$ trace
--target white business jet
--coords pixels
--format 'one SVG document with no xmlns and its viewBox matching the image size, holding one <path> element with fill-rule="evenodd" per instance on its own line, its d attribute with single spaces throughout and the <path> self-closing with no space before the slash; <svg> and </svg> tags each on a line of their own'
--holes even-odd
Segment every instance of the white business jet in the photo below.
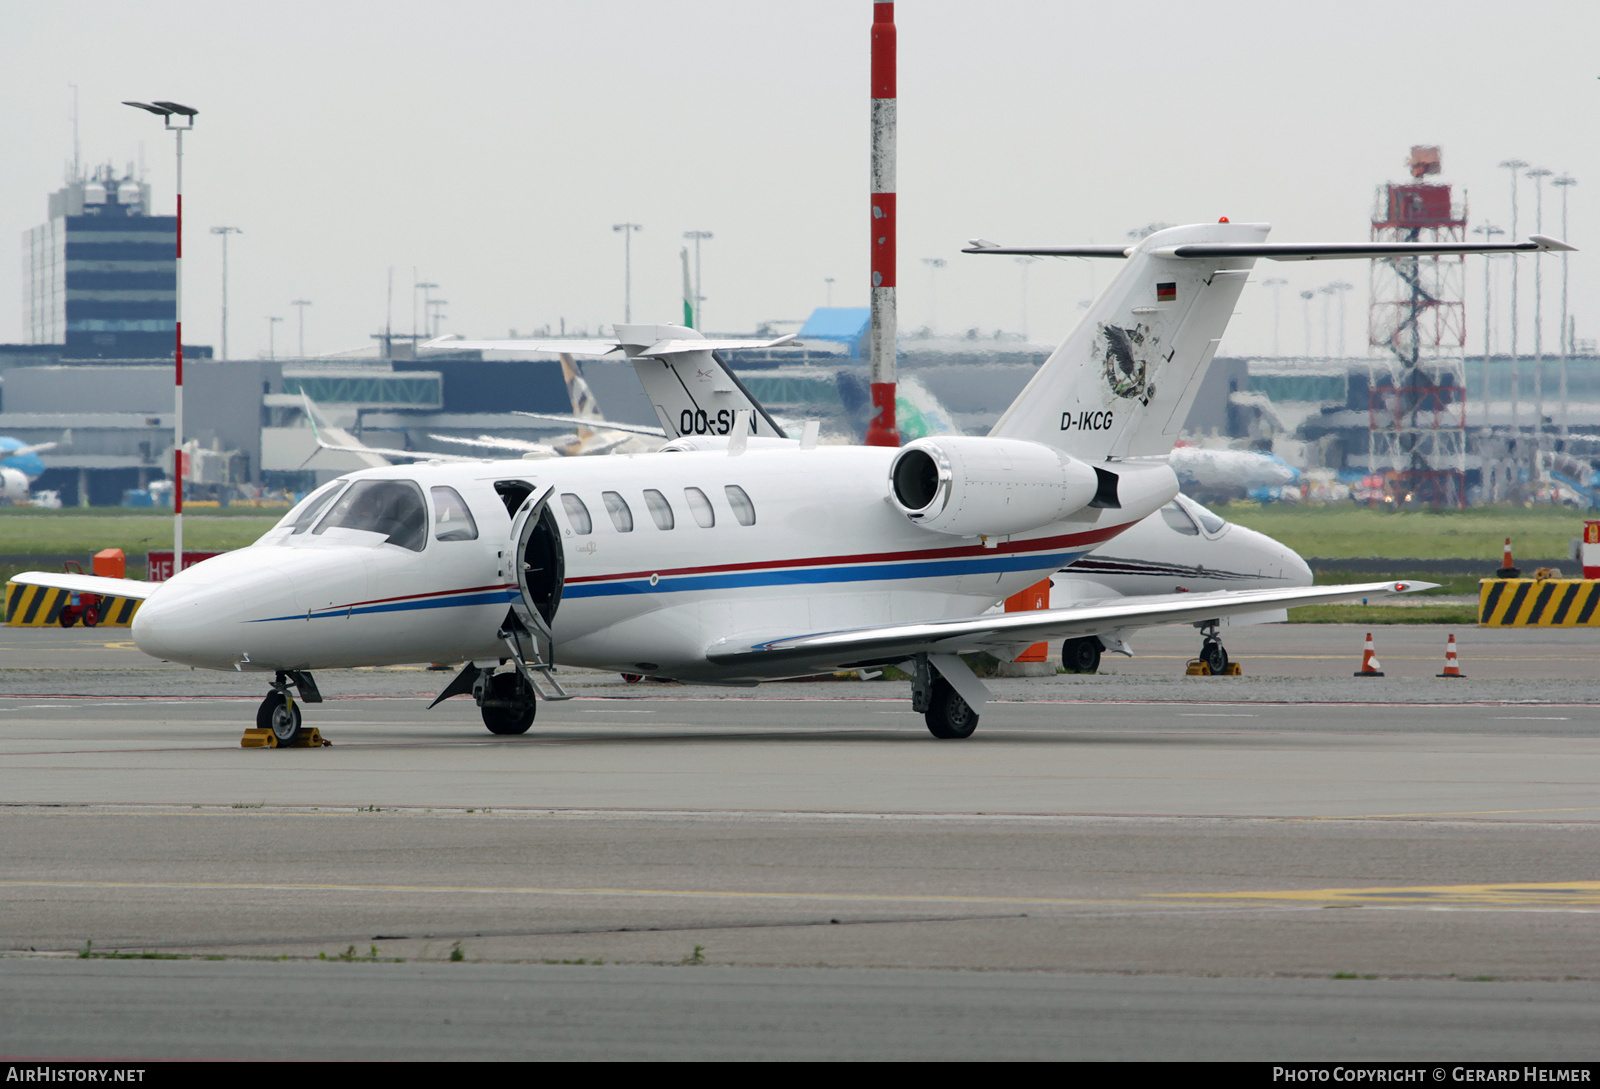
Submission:
<svg viewBox="0 0 1600 1089">
<path fill-rule="evenodd" d="M 1086 636 L 1169 623 L 1211 623 L 1239 613 L 1429 588 L 1409 581 L 1175 594 L 1024 613 L 983 615 L 998 600 L 1042 579 L 1171 501 L 1179 489 L 1166 458 L 1255 258 L 1373 257 L 1569 248 L 1548 238 L 1501 246 L 1414 245 L 1280 246 L 1265 244 L 1267 226 L 1221 223 L 1161 230 L 1125 250 L 1103 247 L 1017 251 L 986 244 L 976 251 L 1127 257 L 1128 265 L 985 437 L 922 438 L 902 448 L 818 446 L 813 425 L 798 441 L 780 438 L 759 413 L 718 417 L 719 369 L 709 351 L 722 345 L 670 327 L 623 326 L 599 351 L 623 350 L 645 376 L 703 379 L 705 401 L 681 436 L 655 454 L 551 460 L 428 464 L 356 471 L 315 491 L 254 545 L 198 564 L 160 585 L 30 571 L 15 582 L 146 598 L 131 633 L 146 654 L 198 667 L 270 673 L 274 679 L 256 720 L 286 742 L 301 731 L 301 702 L 319 702 L 314 670 L 456 659 L 467 664 L 437 699 L 471 693 L 492 733 L 521 734 L 535 721 L 536 698 L 567 699 L 552 668 L 559 663 L 730 685 L 895 662 L 912 673 L 912 703 L 936 738 L 969 737 L 990 693 L 958 655 L 982 650 L 1009 658 L 1040 639 Z"/>
</svg>

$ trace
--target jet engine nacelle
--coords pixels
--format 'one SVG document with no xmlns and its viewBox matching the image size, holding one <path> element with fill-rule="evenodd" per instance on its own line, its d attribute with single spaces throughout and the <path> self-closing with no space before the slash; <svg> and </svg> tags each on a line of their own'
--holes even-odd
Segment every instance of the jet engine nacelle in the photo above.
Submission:
<svg viewBox="0 0 1600 1089">
<path fill-rule="evenodd" d="M 0 498 L 7 499 L 20 502 L 26 500 L 29 494 L 29 480 L 27 476 L 18 470 L 7 467 L 0 467 Z"/>
<path fill-rule="evenodd" d="M 1053 447 L 1027 440 L 978 437 L 947 436 L 918 439 L 900 450 L 890 467 L 890 501 L 913 522 L 930 530 L 962 536 L 997 536 L 1038 528 L 1063 519 L 1094 501 L 1100 486 L 1098 473 L 1090 466 Z"/>
</svg>

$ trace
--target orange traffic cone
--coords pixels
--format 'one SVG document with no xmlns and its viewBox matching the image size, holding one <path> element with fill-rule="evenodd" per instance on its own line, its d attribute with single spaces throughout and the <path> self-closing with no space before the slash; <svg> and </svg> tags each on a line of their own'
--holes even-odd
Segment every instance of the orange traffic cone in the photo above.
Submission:
<svg viewBox="0 0 1600 1089">
<path fill-rule="evenodd" d="M 1511 540 L 1508 536 L 1505 540 L 1502 568 L 1497 572 L 1497 577 L 1504 579 L 1511 579 L 1520 577 L 1520 570 L 1515 567 L 1512 555 Z"/>
<path fill-rule="evenodd" d="M 1377 660 L 1372 636 L 1369 631 L 1366 637 L 1361 669 L 1354 673 L 1354 677 L 1381 677 L 1385 675 L 1380 669 L 1380 664 Z"/>
<path fill-rule="evenodd" d="M 1460 671 L 1457 654 L 1456 642 L 1453 634 L 1449 634 L 1447 643 L 1444 672 L 1436 676 L 1443 678 L 1447 677 L 1464 678 L 1464 674 Z"/>
</svg>

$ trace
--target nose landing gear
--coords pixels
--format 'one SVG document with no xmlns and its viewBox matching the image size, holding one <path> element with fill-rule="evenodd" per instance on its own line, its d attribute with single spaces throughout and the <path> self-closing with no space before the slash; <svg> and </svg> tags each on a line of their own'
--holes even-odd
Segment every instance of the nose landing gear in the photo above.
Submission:
<svg viewBox="0 0 1600 1089">
<path fill-rule="evenodd" d="M 241 741 L 241 747 L 325 747 L 331 743 L 323 739 L 318 728 L 304 729 L 299 703 L 321 703 L 322 698 L 310 673 L 304 671 L 277 671 L 271 690 L 258 708 L 255 728 L 246 730 Z M 291 686 L 299 692 L 298 701 L 289 691 Z"/>
<path fill-rule="evenodd" d="M 1215 676 L 1238 676 L 1242 674 L 1239 664 L 1231 661 L 1221 642 L 1216 621 L 1212 621 L 1196 625 L 1201 631 L 1203 639 L 1198 658 L 1190 661 L 1187 668 L 1188 675 Z"/>
</svg>

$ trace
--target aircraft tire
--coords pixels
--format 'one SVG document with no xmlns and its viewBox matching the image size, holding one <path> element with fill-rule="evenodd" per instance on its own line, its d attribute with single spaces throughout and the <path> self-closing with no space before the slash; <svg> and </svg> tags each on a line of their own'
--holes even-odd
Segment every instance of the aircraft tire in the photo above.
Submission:
<svg viewBox="0 0 1600 1089">
<path fill-rule="evenodd" d="M 1062 652 L 1062 665 L 1069 673 L 1092 674 L 1097 673 L 1101 660 L 1102 646 L 1098 638 L 1090 637 L 1064 640 Z"/>
<path fill-rule="evenodd" d="M 493 675 L 490 679 L 491 697 L 497 701 L 526 700 L 525 704 L 514 707 L 482 707 L 480 711 L 484 724 L 489 731 L 497 735 L 514 735 L 526 733 L 536 718 L 536 705 L 531 692 L 527 691 L 520 675 L 513 672 Z"/>
<path fill-rule="evenodd" d="M 298 704 L 290 702 L 282 692 L 274 691 L 265 698 L 258 709 L 256 720 L 257 727 L 271 731 L 280 747 L 293 743 L 301 733 L 302 717 Z"/>
<path fill-rule="evenodd" d="M 980 717 L 943 677 L 935 677 L 929 707 L 925 715 L 927 727 L 934 737 L 941 739 L 960 739 L 968 737 L 975 731 Z"/>
<path fill-rule="evenodd" d="M 1229 659 L 1225 649 L 1220 642 L 1208 639 L 1203 642 L 1200 654 L 1200 658 L 1207 666 L 1213 676 L 1220 676 L 1224 674 L 1229 664 Z"/>
</svg>

